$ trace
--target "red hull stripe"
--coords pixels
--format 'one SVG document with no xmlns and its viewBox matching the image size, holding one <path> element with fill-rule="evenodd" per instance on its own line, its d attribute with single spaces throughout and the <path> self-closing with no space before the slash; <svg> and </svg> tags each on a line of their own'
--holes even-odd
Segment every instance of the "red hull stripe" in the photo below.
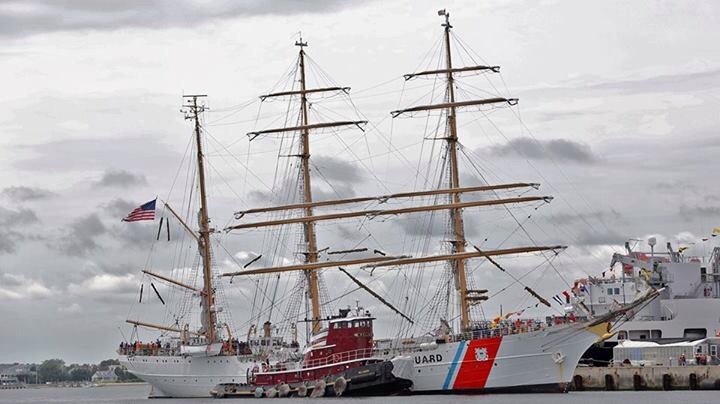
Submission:
<svg viewBox="0 0 720 404">
<path fill-rule="evenodd" d="M 491 337 L 493 338 L 474 339 L 467 342 L 467 346 L 462 362 L 458 364 L 458 370 L 453 385 L 453 389 L 476 389 L 485 387 L 500 345 L 502 337 Z"/>
</svg>

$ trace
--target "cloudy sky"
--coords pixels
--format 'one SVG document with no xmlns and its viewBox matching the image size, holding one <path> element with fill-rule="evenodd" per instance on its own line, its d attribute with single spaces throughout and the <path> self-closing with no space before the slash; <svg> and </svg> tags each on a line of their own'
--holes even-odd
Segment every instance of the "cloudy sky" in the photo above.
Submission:
<svg viewBox="0 0 720 404">
<path fill-rule="evenodd" d="M 342 142 L 318 141 L 313 147 L 314 169 L 324 175 L 315 188 L 317 198 L 400 191 L 410 184 L 423 189 L 416 162 L 431 155 L 432 141 L 422 141 L 424 126 L 390 118 L 389 111 L 426 99 L 428 82 L 404 83 L 402 75 L 426 66 L 441 33 L 437 8 L 448 7 L 460 42 L 472 50 L 462 62 L 480 61 L 502 66 L 502 76 L 468 83 L 469 94 L 497 93 L 521 99 L 517 107 L 459 123 L 463 147 L 478 165 L 479 172 L 464 171 L 465 184 L 476 180 L 542 182 L 541 194 L 557 197 L 548 207 L 518 211 L 534 241 L 568 245 L 567 257 L 557 262 L 568 278 L 601 272 L 627 238 L 644 239 L 652 235 L 691 247 L 690 254 L 708 252 L 714 240 L 700 242 L 720 220 L 715 176 L 720 152 L 720 47 L 720 5 L 713 1 L 456 1 L 221 1 L 189 0 L 178 1 L 0 0 L 0 49 L 2 97 L 0 112 L 0 301 L 0 362 L 36 361 L 59 356 L 70 362 L 98 361 L 112 356 L 127 317 L 138 317 L 139 269 L 155 264 L 166 272 L 174 266 L 171 259 L 148 258 L 157 224 L 122 224 L 119 219 L 135 206 L 157 196 L 181 203 L 185 158 L 192 128 L 179 111 L 182 94 L 207 93 L 210 172 L 213 222 L 220 227 L 232 222 L 232 212 L 277 197 L 284 184 L 273 182 L 278 139 L 247 140 L 245 133 L 279 123 L 256 98 L 278 86 L 297 56 L 293 44 L 301 30 L 313 61 L 337 83 L 352 87 L 354 105 L 371 124 L 367 132 L 349 132 Z M 320 240 L 336 249 L 349 248 L 366 237 L 363 229 L 350 222 Z M 224 236 L 229 254 L 242 261 L 263 249 L 249 233 Z M 469 237 L 492 244 L 496 236 L 481 217 L 466 218 Z M 233 295 L 234 314 L 241 318 L 249 288 Z M 393 234 L 377 229 L 375 244 L 394 249 Z M 411 219 L 400 223 L 404 237 L 422 231 Z M 550 282 L 537 286 L 545 293 L 555 293 L 564 286 Z M 313 111 L 321 116 L 334 105 L 330 99 Z M 341 106 L 340 116 L 355 118 L 358 112 Z M 181 236 L 177 223 L 172 223 L 173 240 Z M 488 303 L 488 311 L 513 296 Z M 376 304 L 368 296 L 358 295 L 364 305 Z M 219 264 L 231 268 L 231 262 L 218 258 Z M 347 282 L 331 275 L 328 282 Z"/>
</svg>

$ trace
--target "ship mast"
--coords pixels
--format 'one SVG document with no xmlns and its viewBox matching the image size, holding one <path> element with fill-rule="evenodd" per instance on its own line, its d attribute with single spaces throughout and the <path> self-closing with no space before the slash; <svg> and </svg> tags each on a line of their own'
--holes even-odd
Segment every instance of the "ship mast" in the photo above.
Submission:
<svg viewBox="0 0 720 404">
<path fill-rule="evenodd" d="M 300 90 L 278 92 L 259 96 L 262 101 L 272 97 L 295 96 L 300 96 L 300 125 L 292 127 L 286 127 L 262 130 L 248 133 L 251 141 L 261 135 L 290 132 L 300 132 L 300 152 L 297 156 L 301 162 L 301 169 L 303 200 L 302 206 L 303 216 L 303 236 L 306 250 L 304 254 L 304 264 L 311 266 L 318 261 L 317 241 L 313 216 L 313 203 L 310 172 L 310 138 L 311 130 L 350 126 L 362 126 L 368 121 L 345 121 L 323 122 L 310 124 L 308 117 L 308 103 L 307 94 L 330 92 L 349 92 L 349 87 L 328 87 L 308 89 L 306 84 L 305 67 L 305 61 L 306 55 L 303 48 L 309 45 L 301 39 L 294 44 L 299 47 L 298 64 Z M 312 334 L 318 333 L 321 328 L 321 314 L 319 290 L 319 280 L 318 273 L 313 269 L 309 269 L 304 272 L 308 283 L 308 295 L 311 305 L 311 312 Z"/>
<path fill-rule="evenodd" d="M 445 17 L 444 30 L 444 36 L 446 55 L 447 81 L 447 93 L 449 104 L 447 111 L 447 125 L 449 134 L 446 139 L 449 156 L 450 182 L 449 189 L 455 189 L 460 188 L 457 155 L 458 144 L 454 87 L 454 83 L 451 51 L 450 44 L 450 31 L 452 27 L 449 21 L 449 12 L 443 11 Z M 461 330 L 469 329 L 469 308 L 467 296 L 467 286 L 465 268 L 465 261 L 461 259 L 451 260 L 459 299 Z M 452 208 L 450 212 L 451 225 L 453 234 L 452 247 L 452 253 L 464 253 L 466 244 L 462 213 L 462 208 Z M 460 203 L 460 193 L 451 193 L 452 203 Z"/>
<path fill-rule="evenodd" d="M 395 117 L 408 113 L 421 111 L 444 110 L 446 115 L 446 121 L 447 135 L 444 139 L 447 144 L 450 176 L 448 189 L 455 192 L 450 193 L 451 204 L 450 216 L 452 235 L 452 256 L 456 257 L 449 260 L 453 272 L 460 311 L 460 324 L 462 332 L 470 327 L 470 318 L 469 311 L 470 303 L 486 299 L 484 296 L 478 296 L 478 290 L 468 290 L 467 285 L 466 263 L 464 256 L 466 243 L 462 213 L 464 205 L 460 200 L 461 190 L 459 178 L 457 151 L 459 145 L 457 131 L 457 119 L 456 112 L 457 108 L 506 103 L 514 106 L 518 99 L 498 97 L 477 100 L 461 101 L 455 101 L 455 90 L 454 73 L 482 71 L 499 72 L 499 66 L 488 66 L 482 65 L 457 68 L 453 67 L 450 36 L 452 27 L 449 20 L 449 13 L 444 9 L 439 11 L 437 15 L 445 17 L 444 28 L 444 43 L 446 64 L 445 69 L 430 70 L 404 75 L 406 81 L 419 76 L 444 74 L 446 76 L 447 94 L 446 102 L 439 104 L 417 106 L 390 112 Z"/>
<path fill-rule="evenodd" d="M 300 155 L 302 170 L 303 192 L 303 202 L 310 205 L 313 201 L 312 197 L 309 164 L 310 153 L 308 121 L 308 109 L 306 93 L 305 66 L 305 55 L 304 48 L 308 44 L 300 39 L 294 44 L 300 48 L 299 55 L 299 60 L 301 101 L 301 124 L 304 128 L 301 132 L 301 151 Z M 308 270 L 305 272 L 308 283 L 308 291 L 311 304 L 312 322 L 312 333 L 314 334 L 320 331 L 321 326 L 320 321 L 320 306 L 318 273 L 314 270 Z M 310 221 L 303 223 L 304 236 L 307 249 L 305 256 L 305 262 L 309 264 L 317 262 L 317 243 L 314 222 Z M 312 206 L 307 206 L 304 210 L 305 217 L 313 217 L 313 210 Z"/>
<path fill-rule="evenodd" d="M 449 133 L 446 139 L 450 161 L 450 189 L 460 188 L 460 177 L 458 172 L 457 151 L 457 121 L 455 113 L 455 87 L 452 68 L 452 53 L 450 49 L 450 13 L 443 11 L 441 15 L 445 14 L 445 23 L 441 25 L 445 28 L 445 59 L 447 71 L 447 93 L 449 106 L 447 110 L 447 125 Z M 465 260 L 458 259 L 450 261 L 455 275 L 455 284 L 460 302 L 460 327 L 463 331 L 470 327 L 470 316 L 467 298 L 467 280 L 465 276 Z M 465 230 L 463 224 L 461 208 L 452 208 L 450 212 L 450 222 L 453 234 L 452 247 L 452 253 L 465 253 Z M 460 203 L 460 193 L 455 192 L 449 195 L 453 203 Z"/>
<path fill-rule="evenodd" d="M 215 341 L 214 292 L 211 276 L 211 260 L 210 237 L 211 231 L 209 225 L 204 165 L 201 134 L 202 133 L 199 118 L 199 114 L 205 111 L 205 105 L 198 105 L 198 98 L 205 97 L 205 95 L 186 95 L 188 102 L 185 106 L 188 112 L 186 119 L 192 119 L 194 122 L 194 131 L 197 153 L 198 176 L 199 180 L 200 195 L 199 230 L 198 245 L 202 260 L 203 280 L 203 286 L 201 295 L 203 312 L 202 315 L 203 320 L 202 323 L 207 343 Z"/>
</svg>

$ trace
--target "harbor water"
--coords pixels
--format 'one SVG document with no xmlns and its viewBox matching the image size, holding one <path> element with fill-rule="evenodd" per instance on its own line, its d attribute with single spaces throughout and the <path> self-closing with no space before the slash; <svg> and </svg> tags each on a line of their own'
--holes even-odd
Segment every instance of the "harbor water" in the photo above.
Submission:
<svg viewBox="0 0 720 404">
<path fill-rule="evenodd" d="M 499 404 L 560 404 L 567 403 L 598 404 L 621 403 L 626 404 L 641 403 L 664 404 L 714 404 L 719 402 L 717 391 L 645 391 L 641 392 L 631 391 L 617 391 L 615 392 L 572 392 L 563 394 L 467 395 L 469 396 L 452 395 L 358 398 L 343 398 L 343 402 L 377 404 L 391 403 L 404 404 L 464 403 Z M 237 403 L 239 400 L 189 399 L 176 399 L 148 400 L 149 385 L 134 385 L 132 386 L 109 386 L 85 388 L 31 388 L 16 390 L 0 390 L 0 404 L 29 403 L 120 403 L 124 404 L 143 403 L 159 403 L 163 404 L 182 403 Z M 282 399 L 266 399 L 262 402 L 309 402 L 310 398 L 296 399 L 280 398 Z M 318 400 L 330 400 L 335 403 L 338 399 L 327 398 Z"/>
</svg>

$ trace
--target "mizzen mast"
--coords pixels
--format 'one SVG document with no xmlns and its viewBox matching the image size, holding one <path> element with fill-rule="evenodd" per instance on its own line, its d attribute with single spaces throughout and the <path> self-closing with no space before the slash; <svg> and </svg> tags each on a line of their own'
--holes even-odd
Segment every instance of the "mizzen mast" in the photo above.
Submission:
<svg viewBox="0 0 720 404">
<path fill-rule="evenodd" d="M 445 17 L 444 28 L 444 43 L 446 64 L 445 68 L 414 73 L 405 75 L 405 79 L 409 80 L 415 77 L 430 75 L 446 75 L 446 102 L 438 104 L 417 106 L 391 112 L 393 117 L 420 111 L 445 110 L 447 135 L 444 139 L 447 145 L 449 169 L 449 190 L 461 190 L 460 184 L 457 153 L 458 143 L 456 109 L 458 108 L 500 103 L 515 104 L 518 100 L 499 97 L 477 100 L 464 101 L 456 102 L 455 95 L 454 73 L 480 71 L 499 72 L 499 66 L 473 66 L 465 68 L 454 68 L 452 62 L 451 43 L 450 39 L 452 26 L 449 19 L 450 14 L 445 10 L 440 10 L 437 15 Z M 470 303 L 477 300 L 472 291 L 468 290 L 467 283 L 465 249 L 467 244 L 465 236 L 462 211 L 463 207 L 460 196 L 462 192 L 451 192 L 449 196 L 451 201 L 449 210 L 452 235 L 451 245 L 452 245 L 449 261 L 453 272 L 459 302 L 461 330 L 467 330 L 470 326 L 470 316 L 469 311 Z"/>
<path fill-rule="evenodd" d="M 202 131 L 199 118 L 199 114 L 205 111 L 205 105 L 198 105 L 198 98 L 206 97 L 204 95 L 186 95 L 187 102 L 184 107 L 187 114 L 185 118 L 194 120 L 194 130 L 197 154 L 198 176 L 200 195 L 199 230 L 198 245 L 202 260 L 203 280 L 203 286 L 201 295 L 203 312 L 202 315 L 202 332 L 208 342 L 213 342 L 215 339 L 215 309 L 214 304 L 215 298 L 211 275 L 212 259 L 210 245 L 210 234 L 212 231 L 209 226 L 207 197 L 205 180 L 204 159 L 201 135 Z"/>
</svg>

